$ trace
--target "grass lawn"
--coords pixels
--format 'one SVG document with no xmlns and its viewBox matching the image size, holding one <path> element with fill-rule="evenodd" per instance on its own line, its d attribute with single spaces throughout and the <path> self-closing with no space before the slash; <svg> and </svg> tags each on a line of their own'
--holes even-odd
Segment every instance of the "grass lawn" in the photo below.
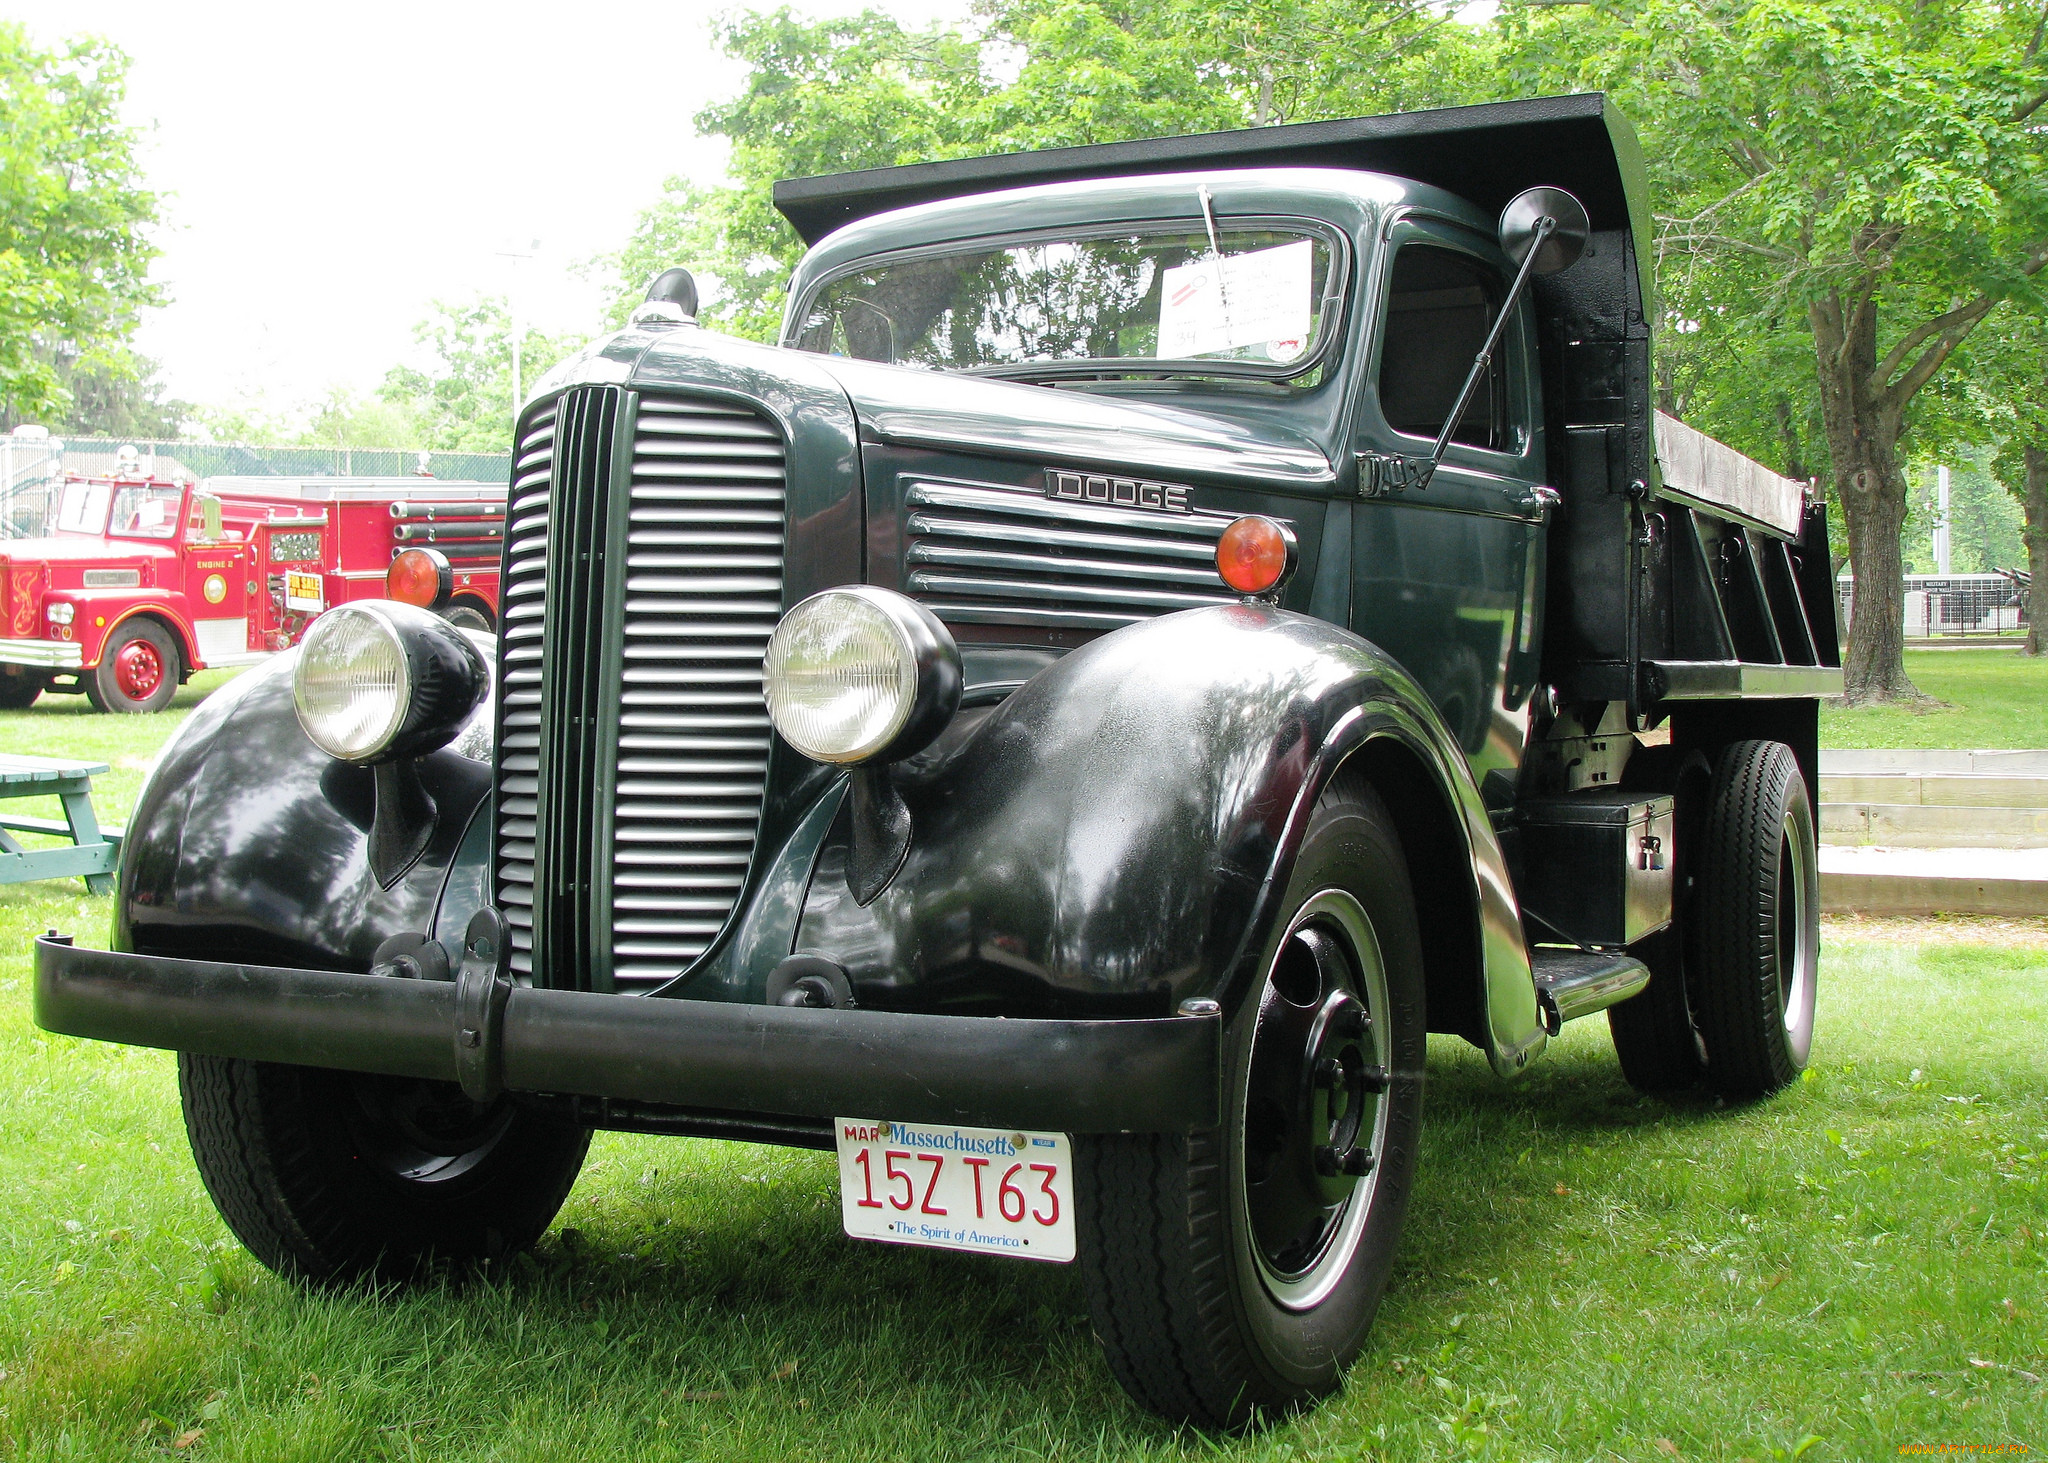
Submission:
<svg viewBox="0 0 2048 1463">
<path fill-rule="evenodd" d="M 1909 650 L 1904 658 L 1910 679 L 1924 692 L 1947 705 L 1921 710 L 1893 708 L 1822 709 L 1820 734 L 1822 747 L 1999 749 L 2048 747 L 2048 657 L 2026 657 L 2013 650 Z"/>
<path fill-rule="evenodd" d="M 1742 1110 L 1640 1099 L 1621 1082 L 1603 1022 L 1575 1023 L 1524 1083 L 1503 1088 L 1463 1044 L 1436 1038 L 1420 1184 L 1395 1285 L 1344 1396 L 1262 1435 L 1221 1441 L 1171 1433 L 1125 1403 L 1092 1345 L 1074 1269 L 857 1243 L 840 1236 L 830 1156 L 710 1142 L 602 1135 L 561 1217 L 536 1254 L 489 1277 L 394 1294 L 300 1292 L 256 1266 L 213 1212 L 186 1153 L 170 1055 L 44 1036 L 28 1022 L 28 939 L 52 924 L 103 944 L 112 904 L 72 881 L 0 887 L 0 1459 L 808 1459 L 1151 1458 L 1454 1460 L 1879 1459 L 1908 1444 L 2048 1442 L 2048 921 L 1830 922 L 1814 1070 L 1779 1100 Z M 99 808 L 119 821 L 172 718 L 98 718 L 60 701 L 0 719 L 0 747 L 113 762 Z M 1914 658 L 1923 687 L 1995 658 L 1979 677 L 2042 673 L 2008 653 L 1936 652 Z"/>
</svg>

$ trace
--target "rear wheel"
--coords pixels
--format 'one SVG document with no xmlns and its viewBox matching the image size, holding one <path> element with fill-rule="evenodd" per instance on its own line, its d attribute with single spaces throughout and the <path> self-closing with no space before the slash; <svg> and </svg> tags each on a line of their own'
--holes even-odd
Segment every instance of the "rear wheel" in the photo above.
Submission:
<svg viewBox="0 0 2048 1463">
<path fill-rule="evenodd" d="M 493 623 L 488 613 L 477 605 L 467 602 L 457 602 L 445 612 L 445 620 L 458 628 L 488 633 L 493 630 Z"/>
<path fill-rule="evenodd" d="M 1077 1141 L 1079 1245 L 1095 1328 L 1115 1376 L 1136 1402 L 1170 1419 L 1214 1427 L 1242 1427 L 1333 1391 L 1363 1343 L 1390 1273 L 1412 1182 L 1420 1127 L 1425 1031 L 1420 941 L 1405 865 L 1388 813 L 1368 787 L 1344 786 L 1326 793 L 1316 809 L 1258 985 L 1229 1022 L 1224 1126 L 1185 1134 L 1088 1137 Z"/>
<path fill-rule="evenodd" d="M 485 1105 L 473 1104 L 455 1085 L 183 1054 L 179 1056 L 179 1079 L 187 1131 L 202 1180 L 230 1228 L 262 1263 L 281 1274 L 314 1283 L 413 1279 L 440 1263 L 464 1264 L 517 1252 L 538 1240 L 564 1200 L 585 1158 L 589 1130 L 564 1119 L 520 1106 L 507 1097 Z"/>
<path fill-rule="evenodd" d="M 164 626 L 153 620 L 138 618 L 123 623 L 107 638 L 98 667 L 84 678 L 85 691 L 91 704 L 101 712 L 154 714 L 167 706 L 175 694 L 180 680 L 182 661 L 175 639 Z"/>
<path fill-rule="evenodd" d="M 1705 1047 L 1706 1079 L 1728 1097 L 1756 1098 L 1776 1091 L 1793 1081 L 1808 1062 L 1813 1034 L 1819 942 L 1819 890 L 1815 825 L 1803 776 L 1791 748 L 1777 742 L 1747 741 L 1731 744 L 1720 754 L 1700 848 L 1696 855 L 1697 883 L 1688 939 L 1687 966 L 1694 1015 Z"/>
</svg>

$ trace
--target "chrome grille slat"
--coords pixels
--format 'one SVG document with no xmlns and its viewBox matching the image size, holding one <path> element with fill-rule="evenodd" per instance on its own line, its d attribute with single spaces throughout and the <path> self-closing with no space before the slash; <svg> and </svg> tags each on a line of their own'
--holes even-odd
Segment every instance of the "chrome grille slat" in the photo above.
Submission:
<svg viewBox="0 0 2048 1463">
<path fill-rule="evenodd" d="M 582 825 L 567 837 L 608 837 L 608 847 L 586 849 L 579 876 L 590 880 L 576 937 L 609 941 L 614 988 L 645 991 L 686 969 L 705 952 L 732 914 L 751 861 L 765 790 L 771 734 L 762 700 L 761 657 L 782 607 L 784 475 L 781 431 L 753 409 L 697 398 L 641 397 L 633 424 L 630 477 L 623 485 L 581 476 L 582 498 L 553 502 L 557 456 L 586 451 L 583 405 L 556 421 L 571 392 L 530 419 L 520 440 L 506 536 L 499 748 L 498 899 L 511 927 L 514 971 L 556 985 L 601 977 L 536 966 L 536 950 L 585 970 L 594 952 L 565 949 L 561 889 L 537 900 L 535 848 L 559 861 L 548 809 L 574 809 Z M 559 532 L 600 547 L 607 532 L 624 557 L 625 584 L 608 599 L 626 658 L 614 686 L 617 733 L 609 745 L 594 746 L 554 698 L 567 688 L 587 701 L 590 681 L 551 663 L 560 627 L 548 570 Z M 613 791 L 609 807 L 567 799 L 552 779 L 573 775 Z M 566 576 L 558 565 L 554 577 L 594 610 L 603 586 Z M 576 768 L 561 763 L 565 742 L 583 747 Z"/>
<path fill-rule="evenodd" d="M 1213 513 L 1170 514 L 1048 498 L 1024 489 L 937 481 L 916 481 L 907 486 L 903 585 L 946 622 L 1105 631 L 1176 610 L 1233 602 L 1214 567 L 1215 545 L 1231 518 Z"/>
<path fill-rule="evenodd" d="M 624 624 L 610 898 L 615 982 L 620 990 L 645 989 L 684 970 L 708 949 L 732 914 L 751 859 L 764 797 L 771 734 L 762 699 L 761 667 L 767 639 L 782 609 L 784 479 L 782 434 L 758 413 L 715 401 L 644 397 L 635 426 L 632 478 L 626 501 Z"/>
</svg>

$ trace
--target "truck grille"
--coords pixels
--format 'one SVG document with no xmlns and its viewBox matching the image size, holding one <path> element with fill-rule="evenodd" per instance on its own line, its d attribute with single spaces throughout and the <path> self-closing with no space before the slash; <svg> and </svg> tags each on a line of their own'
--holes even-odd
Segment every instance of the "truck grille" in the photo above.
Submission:
<svg viewBox="0 0 2048 1463">
<path fill-rule="evenodd" d="M 779 432 L 751 409 L 673 396 L 638 400 L 626 493 L 614 491 L 612 464 L 626 398 L 613 388 L 579 388 L 534 412 L 521 435 L 507 517 L 501 676 L 497 893 L 512 930 L 514 972 L 555 988 L 645 990 L 683 971 L 707 950 L 737 903 L 757 833 L 771 739 L 760 684 L 764 648 L 781 609 L 784 456 Z M 624 554 L 624 574 L 605 573 Z"/>
<path fill-rule="evenodd" d="M 906 487 L 905 588 L 947 623 L 1021 625 L 1106 631 L 1168 612 L 1233 600 L 1215 570 L 1215 544 L 1232 518 L 1212 513 L 1170 514 L 1050 499 L 1027 490 L 923 479 Z"/>
</svg>

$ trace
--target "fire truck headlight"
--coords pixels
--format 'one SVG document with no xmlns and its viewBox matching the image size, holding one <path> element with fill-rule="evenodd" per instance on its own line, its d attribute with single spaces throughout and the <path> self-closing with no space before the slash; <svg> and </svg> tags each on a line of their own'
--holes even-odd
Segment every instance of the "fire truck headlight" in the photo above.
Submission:
<svg viewBox="0 0 2048 1463">
<path fill-rule="evenodd" d="M 776 730 L 802 755 L 821 762 L 841 764 L 898 760 L 926 747 L 958 710 L 962 677 L 960 655 L 951 635 L 932 613 L 901 594 L 868 586 L 850 586 L 821 592 L 797 604 L 781 619 L 769 643 L 764 668 L 767 705 Z"/>
<path fill-rule="evenodd" d="M 56 601 L 48 604 L 46 608 L 46 617 L 52 625 L 67 625 L 72 624 L 75 616 L 75 605 L 68 602 Z"/>
<path fill-rule="evenodd" d="M 489 691 L 489 669 L 471 641 L 444 620 L 414 607 L 382 600 L 341 605 L 320 616 L 305 635 L 294 672 L 294 703 L 302 727 L 312 742 L 336 758 L 365 765 L 420 755 L 444 746 Z"/>
</svg>

